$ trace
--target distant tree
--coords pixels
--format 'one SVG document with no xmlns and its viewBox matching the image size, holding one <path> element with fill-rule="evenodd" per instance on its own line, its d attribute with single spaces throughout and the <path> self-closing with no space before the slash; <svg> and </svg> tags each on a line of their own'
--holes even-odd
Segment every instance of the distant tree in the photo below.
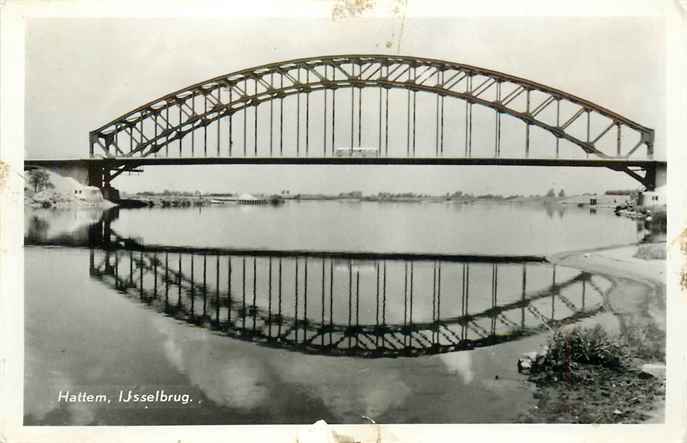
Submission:
<svg viewBox="0 0 687 443">
<path fill-rule="evenodd" d="M 44 189 L 54 187 L 50 181 L 50 175 L 45 171 L 41 169 L 35 169 L 28 172 L 29 177 L 28 179 L 29 183 L 33 188 L 34 192 L 38 192 Z"/>
<path fill-rule="evenodd" d="M 556 195 L 555 190 L 552 188 L 547 192 L 546 197 L 555 197 Z"/>
<path fill-rule="evenodd" d="M 561 189 L 558 194 L 559 199 L 560 198 L 564 198 L 566 195 L 563 189 Z"/>
<path fill-rule="evenodd" d="M 634 195 L 638 193 L 638 191 L 634 190 L 608 190 L 604 193 L 607 195 Z"/>
</svg>

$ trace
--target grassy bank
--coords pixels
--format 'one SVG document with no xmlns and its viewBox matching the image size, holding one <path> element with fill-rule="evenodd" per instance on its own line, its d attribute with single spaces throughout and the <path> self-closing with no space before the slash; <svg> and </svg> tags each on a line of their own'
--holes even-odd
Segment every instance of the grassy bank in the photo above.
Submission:
<svg viewBox="0 0 687 443">
<path fill-rule="evenodd" d="M 521 421 L 531 423 L 640 423 L 649 420 L 658 422 L 662 420 L 665 395 L 665 379 L 661 376 L 655 377 L 642 372 L 644 364 L 665 364 L 665 305 L 664 266 L 665 245 L 661 243 L 650 243 L 603 250 L 564 254 L 553 259 L 557 264 L 603 275 L 615 282 L 614 289 L 609 292 L 605 301 L 606 310 L 618 319 L 618 331 L 611 334 L 599 326 L 592 328 L 568 328 L 554 333 L 550 336 L 546 354 L 539 357 L 537 365 L 533 365 L 528 378 L 533 384 L 535 404 L 521 415 Z"/>
<path fill-rule="evenodd" d="M 528 378 L 535 386 L 536 405 L 521 416 L 521 421 L 527 423 L 640 423 L 651 417 L 651 412 L 665 395 L 665 382 L 662 377 L 651 375 L 641 370 L 642 365 L 664 360 L 664 335 L 656 331 L 639 331 L 630 336 L 611 337 L 598 325 L 593 328 L 577 328 L 558 331 L 550 338 L 546 354 L 534 364 Z"/>
<path fill-rule="evenodd" d="M 647 244 L 640 244 L 636 252 L 633 257 L 638 258 L 644 260 L 666 260 L 666 247 L 665 243 L 649 243 Z"/>
</svg>

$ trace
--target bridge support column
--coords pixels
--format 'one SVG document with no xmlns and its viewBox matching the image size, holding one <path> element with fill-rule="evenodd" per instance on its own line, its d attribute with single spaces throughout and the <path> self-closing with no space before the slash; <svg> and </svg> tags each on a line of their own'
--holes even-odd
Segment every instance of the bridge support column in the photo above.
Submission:
<svg viewBox="0 0 687 443">
<path fill-rule="evenodd" d="M 663 163 L 664 164 L 657 164 L 647 169 L 646 175 L 644 180 L 647 191 L 655 191 L 659 187 L 666 185 L 667 181 L 667 164 Z"/>
<path fill-rule="evenodd" d="M 103 180 L 105 172 L 103 167 L 99 165 L 91 164 L 88 169 L 88 186 L 94 186 L 99 188 L 103 188 Z"/>
<path fill-rule="evenodd" d="M 88 185 L 91 186 L 98 187 L 101 191 L 104 198 L 116 204 L 120 200 L 119 191 L 115 188 L 111 187 L 110 182 L 110 175 L 109 173 L 110 169 L 106 166 L 99 164 L 90 164 L 88 171 Z"/>
<path fill-rule="evenodd" d="M 109 186 L 103 187 L 101 188 L 101 192 L 104 198 L 114 203 L 118 203 L 120 201 L 120 197 L 119 192 L 117 189 L 112 187 L 108 185 Z"/>
<path fill-rule="evenodd" d="M 655 169 L 654 176 L 654 189 L 660 187 L 667 185 L 667 163 L 662 164 L 658 164 Z"/>
</svg>

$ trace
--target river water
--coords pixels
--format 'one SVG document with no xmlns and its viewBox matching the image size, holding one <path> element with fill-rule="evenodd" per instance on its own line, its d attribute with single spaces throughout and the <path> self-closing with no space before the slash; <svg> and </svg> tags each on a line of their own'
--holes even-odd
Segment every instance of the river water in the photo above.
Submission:
<svg viewBox="0 0 687 443">
<path fill-rule="evenodd" d="M 591 320 L 614 321 L 603 309 L 604 296 L 613 284 L 605 277 L 549 264 L 540 257 L 559 252 L 636 242 L 642 235 L 635 222 L 614 216 L 610 211 L 528 204 L 427 202 L 412 203 L 292 201 L 280 206 L 243 206 L 231 204 L 199 208 L 118 210 L 105 213 L 92 210 L 27 210 L 25 238 L 25 425 L 227 424 L 311 423 L 321 418 L 333 423 L 362 423 L 364 415 L 382 423 L 441 423 L 512 422 L 533 402 L 529 385 L 516 369 L 516 358 L 544 343 L 547 326 Z M 126 402 L 129 393 L 158 393 L 153 402 Z M 108 401 L 71 401 L 69 396 L 83 392 Z"/>
</svg>

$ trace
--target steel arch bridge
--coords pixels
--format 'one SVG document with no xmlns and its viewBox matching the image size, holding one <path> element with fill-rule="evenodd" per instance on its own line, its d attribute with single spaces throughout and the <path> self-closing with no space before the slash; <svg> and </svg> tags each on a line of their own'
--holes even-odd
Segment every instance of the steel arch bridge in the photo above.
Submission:
<svg viewBox="0 0 687 443">
<path fill-rule="evenodd" d="M 655 187 L 657 167 L 665 167 L 665 162 L 654 160 L 654 130 L 580 97 L 529 80 L 483 68 L 436 59 L 387 55 L 336 55 L 297 59 L 249 68 L 186 87 L 145 104 L 90 132 L 90 184 L 108 187 L 111 180 L 140 166 L 162 164 L 457 164 L 555 166 L 596 166 L 625 172 L 651 190 Z"/>
</svg>

